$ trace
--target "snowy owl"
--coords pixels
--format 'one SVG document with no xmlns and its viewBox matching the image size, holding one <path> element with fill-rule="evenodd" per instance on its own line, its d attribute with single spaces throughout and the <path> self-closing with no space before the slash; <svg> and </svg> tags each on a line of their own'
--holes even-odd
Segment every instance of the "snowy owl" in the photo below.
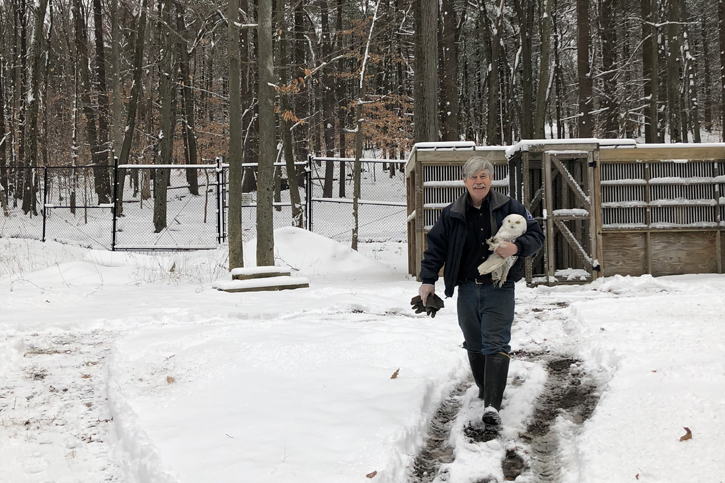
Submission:
<svg viewBox="0 0 725 483">
<path fill-rule="evenodd" d="M 526 220 L 523 216 L 516 214 L 511 214 L 504 218 L 502 225 L 494 236 L 486 241 L 492 253 L 477 269 L 481 275 L 491 273 L 495 285 L 501 287 L 506 280 L 509 270 L 517 260 L 517 256 L 512 256 L 504 258 L 494 252 L 500 246 L 501 242 L 505 241 L 513 243 L 517 238 L 526 232 L 527 227 Z"/>
</svg>

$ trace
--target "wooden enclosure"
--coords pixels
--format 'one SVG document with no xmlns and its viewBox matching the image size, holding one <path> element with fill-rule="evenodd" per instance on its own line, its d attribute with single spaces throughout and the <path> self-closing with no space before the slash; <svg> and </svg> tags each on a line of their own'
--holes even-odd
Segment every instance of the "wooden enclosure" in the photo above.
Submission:
<svg viewBox="0 0 725 483">
<path fill-rule="evenodd" d="M 569 139 L 523 141 L 512 147 L 482 147 L 467 143 L 422 143 L 415 146 L 406 165 L 408 211 L 409 273 L 417 276 L 425 247 L 425 236 L 437 219 L 441 210 L 464 192 L 461 167 L 471 156 L 482 156 L 492 161 L 495 169 L 494 188 L 521 201 L 541 224 L 546 236 L 545 246 L 526 266 L 526 278 L 529 283 L 554 283 L 591 281 L 603 275 L 664 275 L 690 273 L 722 273 L 724 253 L 721 239 L 725 224 L 725 168 L 725 144 L 639 144 L 630 140 Z"/>
</svg>

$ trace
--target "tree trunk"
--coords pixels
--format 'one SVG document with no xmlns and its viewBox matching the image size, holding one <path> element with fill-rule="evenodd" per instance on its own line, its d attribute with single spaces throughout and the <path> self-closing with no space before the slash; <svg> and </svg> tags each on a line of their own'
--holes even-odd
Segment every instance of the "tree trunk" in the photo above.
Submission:
<svg viewBox="0 0 725 483">
<path fill-rule="evenodd" d="M 556 102 L 555 111 L 557 131 L 556 138 L 561 139 L 565 138 L 565 127 L 562 120 L 562 95 L 561 90 L 563 83 L 563 76 L 561 63 L 560 50 L 559 16 L 557 0 L 553 0 L 552 7 L 552 21 L 554 45 L 554 70 L 555 90 Z"/>
<path fill-rule="evenodd" d="M 551 0 L 541 0 L 540 40 L 541 46 L 538 86 L 535 108 L 533 133 L 536 138 L 545 138 L 545 119 L 549 90 L 550 68 L 551 38 Z"/>
<path fill-rule="evenodd" d="M 296 168 L 294 164 L 294 153 L 290 119 L 292 118 L 289 97 L 286 92 L 280 92 L 280 112 L 279 121 L 283 146 L 283 152 L 289 189 L 292 217 L 292 225 L 301 228 L 303 227 L 303 214 L 296 173 Z M 279 72 L 280 74 L 280 85 L 285 85 L 291 81 L 289 74 L 289 52 L 288 48 L 289 42 L 288 37 L 284 29 L 281 29 L 279 40 L 280 64 Z M 279 10 L 277 18 L 278 25 L 282 25 L 284 14 L 283 3 L 279 1 L 278 6 Z"/>
<path fill-rule="evenodd" d="M 171 37 L 170 27 L 171 23 L 171 6 L 172 0 L 162 0 L 160 6 L 160 27 L 161 51 L 159 75 L 160 128 L 159 135 L 159 149 L 158 164 L 165 165 L 173 164 L 173 143 L 175 124 L 174 108 L 175 98 L 175 78 L 174 46 L 175 42 Z M 156 169 L 153 176 L 154 206 L 154 227 L 155 233 L 161 233 L 167 226 L 167 191 L 170 169 Z"/>
<path fill-rule="evenodd" d="M 27 57 L 27 11 L 26 0 L 16 0 L 14 20 L 15 24 L 14 32 L 15 36 L 14 49 L 15 78 L 14 87 L 15 103 L 17 115 L 17 148 L 16 166 L 21 166 L 25 162 L 26 138 L 25 128 L 26 122 L 27 96 L 27 71 L 26 67 Z M 24 179 L 22 170 L 18 170 L 14 199 L 24 199 Z"/>
<path fill-rule="evenodd" d="M 718 21 L 718 35 L 720 46 L 720 125 L 722 128 L 722 141 L 725 142 L 725 0 L 719 0 L 717 5 Z"/>
<path fill-rule="evenodd" d="M 589 58 L 589 4 L 588 0 L 577 0 L 577 64 L 579 99 L 578 136 L 582 138 L 590 138 L 593 134 L 593 126 L 591 112 L 593 103 L 592 94 L 592 81 Z"/>
<path fill-rule="evenodd" d="M 242 128 L 240 66 L 240 37 L 238 24 L 239 16 L 238 0 L 228 0 L 228 34 L 229 96 L 229 139 L 227 164 L 229 164 L 229 196 L 228 221 L 229 269 L 244 267 L 243 253 L 242 222 L 242 157 Z"/>
<path fill-rule="evenodd" d="M 304 75 L 301 69 L 306 65 L 306 47 L 307 43 L 304 18 L 305 19 L 304 5 L 306 4 L 305 0 L 298 0 L 293 3 L 294 7 L 293 15 L 294 23 L 294 39 L 293 58 L 295 69 L 291 74 L 291 78 L 301 77 Z M 293 134 L 295 157 L 302 160 L 307 159 L 308 148 L 309 122 L 296 124 Z M 307 83 L 300 83 L 300 90 L 293 96 L 294 112 L 295 116 L 300 119 L 307 119 L 310 114 L 308 99 L 309 95 Z M 294 173 L 288 173 L 288 177 L 294 176 Z"/>
<path fill-rule="evenodd" d="M 645 141 L 648 143 L 658 143 L 658 112 L 657 108 L 658 90 L 657 69 L 658 71 L 658 53 L 657 30 L 654 24 L 656 21 L 656 11 L 653 6 L 654 0 L 641 0 L 642 30 L 642 53 L 643 75 L 643 85 L 645 100 L 644 112 L 645 132 Z"/>
<path fill-rule="evenodd" d="M 458 24 L 452 0 L 442 0 L 441 6 L 442 48 L 443 48 L 441 62 L 441 115 L 443 119 L 442 126 L 442 141 L 460 141 L 459 125 L 458 54 L 456 41 Z"/>
<path fill-rule="evenodd" d="M 335 121 L 334 117 L 335 99 L 335 77 L 331 67 L 325 67 L 325 74 L 322 78 L 324 81 L 322 88 L 324 93 L 323 98 L 323 126 L 325 146 L 325 153 L 326 157 L 334 157 L 334 149 Z M 329 17 L 329 10 L 327 0 L 321 0 L 320 5 L 321 27 L 321 49 L 323 62 L 329 62 L 332 56 L 332 41 L 330 36 Z M 323 187 L 323 197 L 328 198 L 332 197 L 334 174 L 334 163 L 328 160 L 325 165 L 325 177 Z"/>
<path fill-rule="evenodd" d="M 708 36 L 709 30 L 709 25 L 707 21 L 707 16 L 706 14 L 702 16 L 701 23 L 701 29 L 703 48 L 702 56 L 704 65 L 704 128 L 710 133 L 712 130 L 712 106 L 713 102 L 711 88 L 712 76 L 710 62 L 710 53 Z"/>
<path fill-rule="evenodd" d="M 274 266 L 273 200 L 274 168 L 274 163 L 276 156 L 276 138 L 274 104 L 275 93 L 273 87 L 275 81 L 273 69 L 272 16 L 272 0 L 259 0 L 258 13 L 259 63 L 259 157 L 258 180 L 257 215 L 257 266 Z"/>
<path fill-rule="evenodd" d="M 29 55 L 30 69 L 30 90 L 28 98 L 28 113 L 26 129 L 28 129 L 26 159 L 25 166 L 38 166 L 38 123 L 40 80 L 41 69 L 40 63 L 43 38 L 43 29 L 48 0 L 40 0 L 38 7 L 35 11 L 35 20 Z M 32 211 L 35 215 L 35 206 L 36 190 L 34 178 L 34 170 L 26 169 L 23 198 L 23 212 L 27 214 Z"/>
<path fill-rule="evenodd" d="M 118 7 L 118 0 L 111 0 L 109 13 L 111 26 L 111 57 L 109 65 L 111 70 L 110 83 L 112 97 L 111 108 L 113 122 L 112 137 L 112 142 L 113 152 L 116 157 L 120 156 L 124 137 L 123 122 L 123 103 L 121 99 L 121 89 L 120 46 L 121 40 L 119 28 Z"/>
<path fill-rule="evenodd" d="M 6 134 L 5 115 L 6 110 L 5 99 L 5 84 L 4 79 L 5 71 L 4 67 L 5 61 L 1 54 L 0 57 L 0 191 L 3 191 L 4 197 L 8 192 L 7 160 L 6 153 L 6 147 L 8 144 L 6 141 L 8 137 Z"/>
<path fill-rule="evenodd" d="M 488 84 L 487 109 L 486 140 L 486 145 L 500 145 L 502 140 L 500 108 L 501 98 L 501 92 L 500 71 L 499 66 L 500 62 L 502 25 L 503 17 L 502 6 L 497 8 L 495 18 L 492 22 L 489 18 L 485 8 L 482 3 L 479 7 L 479 14 L 484 30 L 484 37 L 490 41 L 490 49 L 488 67 L 487 71 L 489 80 Z"/>
<path fill-rule="evenodd" d="M 198 165 L 194 109 L 195 111 L 195 99 L 193 87 L 193 82 L 190 70 L 190 56 L 186 39 L 187 37 L 187 30 L 185 20 L 185 10 L 182 2 L 176 2 L 177 16 L 177 32 L 180 36 L 179 45 L 179 60 L 181 79 L 181 88 L 183 103 L 184 127 L 183 132 L 185 143 L 188 153 L 188 165 Z M 198 175 L 199 173 L 197 169 L 186 169 L 186 177 L 190 194 L 195 196 L 199 195 Z"/>
<path fill-rule="evenodd" d="M 103 161 L 101 151 L 102 149 L 99 144 L 96 123 L 97 111 L 92 107 L 90 92 L 91 94 L 90 76 L 88 68 L 89 61 L 86 29 L 82 12 L 81 0 L 73 0 L 73 12 L 75 28 L 75 43 L 81 92 L 80 97 L 81 108 L 86 119 L 86 130 L 87 138 L 90 148 L 93 167 L 95 188 L 99 203 L 108 203 L 110 191 L 107 168 Z"/>
<path fill-rule="evenodd" d="M 145 34 L 148 4 L 147 0 L 143 0 L 139 15 L 139 19 L 136 25 L 136 31 L 134 39 L 133 78 L 125 125 L 123 141 L 120 151 L 119 158 L 119 165 L 128 164 L 131 145 L 135 131 L 136 117 L 141 88 L 143 64 L 143 55 L 145 40 Z M 123 211 L 123 191 L 125 176 L 125 170 L 119 170 L 119 193 L 122 195 L 117 197 L 116 202 L 116 212 L 119 216 Z"/>
<path fill-rule="evenodd" d="M 101 166 L 96 172 L 102 177 L 96 185 L 96 191 L 100 203 L 110 203 L 110 173 L 106 167 L 109 163 L 109 102 L 106 84 L 106 72 L 103 32 L 103 24 L 101 0 L 93 0 L 94 18 L 94 33 L 96 53 L 95 58 L 98 113 L 98 137 L 97 156 L 93 163 Z"/>
<path fill-rule="evenodd" d="M 667 14 L 668 23 L 666 28 L 667 36 L 667 60 L 666 64 L 667 68 L 667 103 L 668 121 L 670 137 L 670 142 L 675 143 L 682 142 L 683 138 L 682 127 L 682 117 L 680 93 L 680 77 L 679 72 L 681 59 L 680 58 L 680 44 L 679 40 L 680 30 L 679 22 L 681 21 L 679 3 L 677 0 L 671 0 L 668 5 Z"/>
<path fill-rule="evenodd" d="M 438 141 L 437 94 L 438 90 L 437 67 L 437 32 L 438 2 L 433 0 L 421 0 L 413 3 L 413 13 L 415 21 L 415 58 L 414 81 L 414 142 Z"/>
<path fill-rule="evenodd" d="M 601 0 L 600 6 L 600 33 L 602 45 L 603 93 L 602 106 L 604 110 L 604 121 L 603 138 L 617 138 L 619 133 L 617 90 L 617 73 L 616 68 L 617 64 L 616 53 L 616 16 L 614 4 L 615 0 Z"/>
<path fill-rule="evenodd" d="M 347 110 L 346 105 L 345 87 L 346 81 L 342 78 L 338 78 L 337 83 L 338 122 L 339 138 L 339 155 L 342 159 L 346 157 L 346 139 L 345 135 L 346 119 L 346 114 Z M 336 41 L 337 51 L 341 51 L 344 47 L 343 34 L 343 5 L 345 0 L 337 0 L 336 10 L 337 14 L 336 19 Z M 346 178 L 345 167 L 345 162 L 341 160 L 339 172 L 339 191 L 338 195 L 341 199 L 345 197 L 345 182 Z M 337 63 L 338 74 L 345 73 L 345 58 L 340 58 Z"/>
<path fill-rule="evenodd" d="M 684 108 L 687 113 L 687 117 L 689 121 L 687 124 L 693 133 L 693 139 L 696 144 L 701 142 L 699 115 L 699 107 L 697 93 L 697 89 L 695 67 L 695 58 L 691 55 L 690 44 L 690 35 L 692 31 L 689 27 L 691 21 L 694 25 L 694 19 L 691 19 L 688 13 L 686 1 L 680 0 L 681 15 L 684 25 L 682 28 L 684 33 L 682 46 L 683 62 L 684 87 L 683 91 L 684 97 Z"/>
<path fill-rule="evenodd" d="M 519 31 L 521 39 L 521 58 L 522 64 L 521 85 L 522 95 L 520 120 L 521 134 L 522 139 L 531 139 L 534 135 L 533 128 L 533 119 L 531 115 L 534 111 L 534 107 L 532 97 L 534 91 L 533 70 L 532 45 L 534 6 L 534 0 L 515 0 L 514 4 L 519 22 Z"/>
</svg>

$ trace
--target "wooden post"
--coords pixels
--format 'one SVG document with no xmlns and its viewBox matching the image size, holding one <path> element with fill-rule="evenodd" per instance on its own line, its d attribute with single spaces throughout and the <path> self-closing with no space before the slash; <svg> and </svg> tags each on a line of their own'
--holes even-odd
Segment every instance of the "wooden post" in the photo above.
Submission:
<svg viewBox="0 0 725 483">
<path fill-rule="evenodd" d="M 719 185 L 715 183 L 714 190 L 714 195 L 716 203 L 715 206 L 715 220 L 717 224 L 716 237 L 715 241 L 716 247 L 716 260 L 718 273 L 722 274 L 723 272 L 722 266 L 723 260 L 721 236 L 722 231 L 721 226 L 722 218 L 720 215 L 722 206 L 720 202 L 720 199 L 723 194 L 719 192 Z M 716 179 L 720 176 L 719 162 L 715 161 L 713 164 L 713 174 Z"/>
<path fill-rule="evenodd" d="M 425 227 L 424 190 L 423 186 L 424 176 L 422 163 L 418 159 L 418 154 L 415 148 L 413 153 L 414 159 L 414 169 L 415 201 L 416 213 L 415 217 L 416 235 L 416 248 L 417 252 L 416 261 L 416 276 L 419 275 L 421 268 L 421 261 L 426 247 L 425 238 Z"/>
<path fill-rule="evenodd" d="M 590 178 L 591 187 L 590 192 L 590 225 L 592 228 L 592 258 L 597 260 L 596 266 L 593 259 L 592 276 L 593 281 L 604 274 L 603 257 L 602 232 L 602 226 L 603 222 L 602 218 L 601 197 L 601 166 L 599 156 L 599 147 L 588 154 L 591 159 L 590 168 L 592 171 Z"/>
<path fill-rule="evenodd" d="M 542 155 L 544 183 L 544 191 L 545 211 L 544 215 L 546 232 L 546 253 L 547 257 L 546 262 L 546 285 L 552 285 L 552 279 L 555 275 L 555 259 L 554 261 L 555 252 L 553 214 L 553 198 L 551 168 L 551 159 L 549 153 L 545 152 Z"/>
<path fill-rule="evenodd" d="M 645 175 L 645 199 L 646 205 L 645 218 L 646 229 L 645 238 L 646 236 L 645 244 L 647 273 L 652 275 L 652 254 L 651 231 L 650 227 L 651 221 L 651 210 L 649 205 L 651 200 L 650 191 L 650 163 L 645 163 L 644 169 Z"/>
<path fill-rule="evenodd" d="M 520 158 L 519 161 L 521 169 L 522 189 L 522 202 L 529 212 L 534 216 L 532 212 L 529 164 L 529 155 L 528 151 L 519 154 Z M 527 284 L 531 284 L 533 277 L 533 265 L 531 257 L 525 259 L 525 276 Z"/>
</svg>

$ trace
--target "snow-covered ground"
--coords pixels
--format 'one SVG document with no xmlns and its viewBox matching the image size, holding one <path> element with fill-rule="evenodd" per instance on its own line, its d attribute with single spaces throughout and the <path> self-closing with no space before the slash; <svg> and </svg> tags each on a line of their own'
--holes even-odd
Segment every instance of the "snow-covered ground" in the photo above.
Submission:
<svg viewBox="0 0 725 483">
<path fill-rule="evenodd" d="M 43 482 L 406 482 L 440 404 L 471 377 L 457 324 L 455 297 L 434 319 L 412 313 L 408 303 L 419 285 L 407 275 L 407 246 L 399 243 L 364 244 L 359 254 L 330 239 L 290 227 L 276 230 L 277 264 L 310 281 L 310 289 L 276 292 L 225 293 L 211 289 L 212 281 L 228 277 L 225 250 L 149 255 L 114 253 L 30 240 L 0 238 L 0 483 Z M 725 482 L 725 323 L 725 275 L 611 277 L 587 285 L 528 288 L 520 282 L 513 347 L 522 354 L 556 354 L 578 360 L 575 367 L 596 383 L 598 404 L 585 422 L 561 416 L 553 422 L 558 439 L 556 480 L 563 482 Z M 503 439 L 477 444 L 466 437 L 465 427 L 479 418 L 482 408 L 472 387 L 456 398 L 459 409 L 448 438 L 455 460 L 443 464 L 437 482 L 503 481 L 501 462 L 507 449 L 517 448 L 528 465 L 535 468 L 535 458 L 521 436 L 533 416 L 535 401 L 548 381 L 543 361 L 523 356 L 512 361 L 502 418 L 506 426 Z M 254 241 L 245 244 L 247 265 L 253 265 Z M 539 481 L 533 471 L 524 472 L 516 481 Z M 688 427 L 692 438 L 680 441 Z"/>
</svg>

